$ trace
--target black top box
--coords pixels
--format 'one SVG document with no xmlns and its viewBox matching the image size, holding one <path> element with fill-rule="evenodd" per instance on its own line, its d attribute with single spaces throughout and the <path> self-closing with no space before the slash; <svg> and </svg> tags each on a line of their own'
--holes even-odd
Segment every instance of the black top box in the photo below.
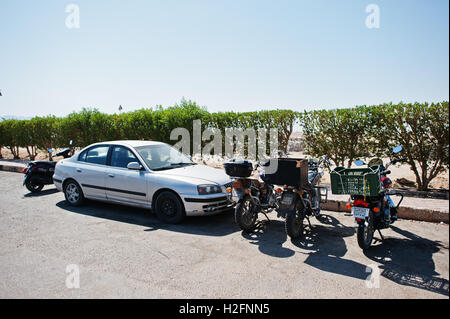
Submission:
<svg viewBox="0 0 450 319">
<path fill-rule="evenodd" d="M 308 182 L 308 160 L 299 158 L 275 158 L 273 159 L 264 161 L 262 165 L 265 172 L 261 177 L 264 182 L 269 184 L 276 185 L 281 185 L 292 186 L 298 188 L 303 188 Z M 270 161 L 277 161 L 277 170 L 274 172 L 271 171 L 270 165 Z"/>
<path fill-rule="evenodd" d="M 251 162 L 246 160 L 238 159 L 233 159 L 223 164 L 226 174 L 232 177 L 248 177 L 252 174 L 253 168 L 253 166 Z"/>
</svg>

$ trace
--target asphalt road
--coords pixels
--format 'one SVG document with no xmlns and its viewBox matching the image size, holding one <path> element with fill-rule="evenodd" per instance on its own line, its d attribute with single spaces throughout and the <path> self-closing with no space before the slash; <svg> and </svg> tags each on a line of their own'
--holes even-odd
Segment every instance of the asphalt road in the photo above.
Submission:
<svg viewBox="0 0 450 319">
<path fill-rule="evenodd" d="M 391 229 L 382 231 L 386 241 L 377 243 L 366 254 L 358 247 L 352 217 L 342 213 L 325 211 L 322 221 L 312 220 L 312 228 L 302 240 L 292 242 L 285 234 L 283 220 L 277 218 L 275 212 L 269 215 L 271 221 L 262 223 L 259 231 L 251 235 L 243 234 L 235 224 L 231 213 L 207 217 L 190 217 L 181 225 L 169 225 L 159 222 L 153 214 L 145 210 L 90 201 L 80 208 L 67 206 L 63 195 L 50 184 L 40 195 L 32 195 L 21 185 L 23 174 L 0 172 L 0 298 L 322 298 L 449 298 L 449 225 L 400 220 Z"/>
</svg>

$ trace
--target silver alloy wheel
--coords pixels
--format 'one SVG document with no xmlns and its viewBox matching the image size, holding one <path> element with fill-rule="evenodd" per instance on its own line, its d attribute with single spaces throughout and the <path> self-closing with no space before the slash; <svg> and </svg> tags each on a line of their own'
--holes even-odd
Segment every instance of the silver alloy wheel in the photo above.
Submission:
<svg viewBox="0 0 450 319">
<path fill-rule="evenodd" d="M 68 201 L 73 204 L 77 202 L 78 201 L 80 197 L 80 193 L 78 187 L 73 183 L 69 183 L 66 188 L 66 192 L 67 198 Z"/>
</svg>

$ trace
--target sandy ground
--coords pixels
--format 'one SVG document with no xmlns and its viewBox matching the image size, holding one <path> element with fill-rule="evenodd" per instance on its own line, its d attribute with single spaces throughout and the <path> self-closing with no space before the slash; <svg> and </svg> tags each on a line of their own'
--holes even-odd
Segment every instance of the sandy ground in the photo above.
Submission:
<svg viewBox="0 0 450 319">
<path fill-rule="evenodd" d="M 1 150 L 1 152 L 3 159 L 13 159 L 13 156 L 10 150 L 4 147 Z M 42 151 L 38 151 L 37 158 L 36 156 L 35 160 L 49 160 L 48 153 Z M 19 151 L 19 155 L 20 159 L 25 159 L 29 160 L 30 159 L 27 151 L 26 148 L 20 148 Z M 54 154 L 56 153 L 55 151 Z"/>
<path fill-rule="evenodd" d="M 389 176 L 394 183 L 399 178 L 405 178 L 408 180 L 415 182 L 416 179 L 414 174 L 409 165 L 405 164 L 399 164 L 390 167 L 391 172 L 392 172 Z M 430 188 L 435 189 L 449 189 L 449 172 L 448 171 L 439 174 L 430 184 Z M 196 162 L 218 168 L 223 168 L 222 164 L 223 160 L 218 157 L 214 157 L 216 158 L 207 159 L 203 161 L 195 158 L 194 159 Z M 2 154 L 4 159 L 12 159 L 13 157 L 9 149 L 2 148 Z M 48 153 L 43 152 L 39 151 L 37 156 L 35 160 L 48 160 Z M 29 159 L 28 152 L 24 148 L 19 151 L 20 159 Z M 307 157 L 303 153 L 299 152 L 290 152 L 289 155 L 291 157 L 300 157 L 298 158 Z M 330 174 L 324 174 L 322 181 L 323 184 L 330 184 Z M 388 162 L 388 158 L 383 158 L 384 163 Z M 55 155 L 59 149 L 54 151 Z M 53 160 L 60 160 L 58 157 Z"/>
</svg>

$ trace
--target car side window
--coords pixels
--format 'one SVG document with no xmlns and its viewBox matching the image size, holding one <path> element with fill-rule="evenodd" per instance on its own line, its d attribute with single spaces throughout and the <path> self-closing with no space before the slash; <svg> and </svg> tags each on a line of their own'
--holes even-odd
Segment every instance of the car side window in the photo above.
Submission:
<svg viewBox="0 0 450 319">
<path fill-rule="evenodd" d="M 78 156 L 78 161 L 86 161 L 86 157 L 87 151 L 88 150 L 84 151 Z"/>
<path fill-rule="evenodd" d="M 129 163 L 132 162 L 138 162 L 139 164 L 139 160 L 136 157 L 128 148 L 121 146 L 114 146 L 114 147 L 111 154 L 111 160 L 110 165 L 114 167 L 117 167 L 126 168 Z"/>
<path fill-rule="evenodd" d="M 102 165 L 106 165 L 108 150 L 109 150 L 109 146 L 97 146 L 87 150 L 80 154 L 79 159 L 79 161 L 83 161 L 89 163 L 99 164 Z"/>
</svg>

